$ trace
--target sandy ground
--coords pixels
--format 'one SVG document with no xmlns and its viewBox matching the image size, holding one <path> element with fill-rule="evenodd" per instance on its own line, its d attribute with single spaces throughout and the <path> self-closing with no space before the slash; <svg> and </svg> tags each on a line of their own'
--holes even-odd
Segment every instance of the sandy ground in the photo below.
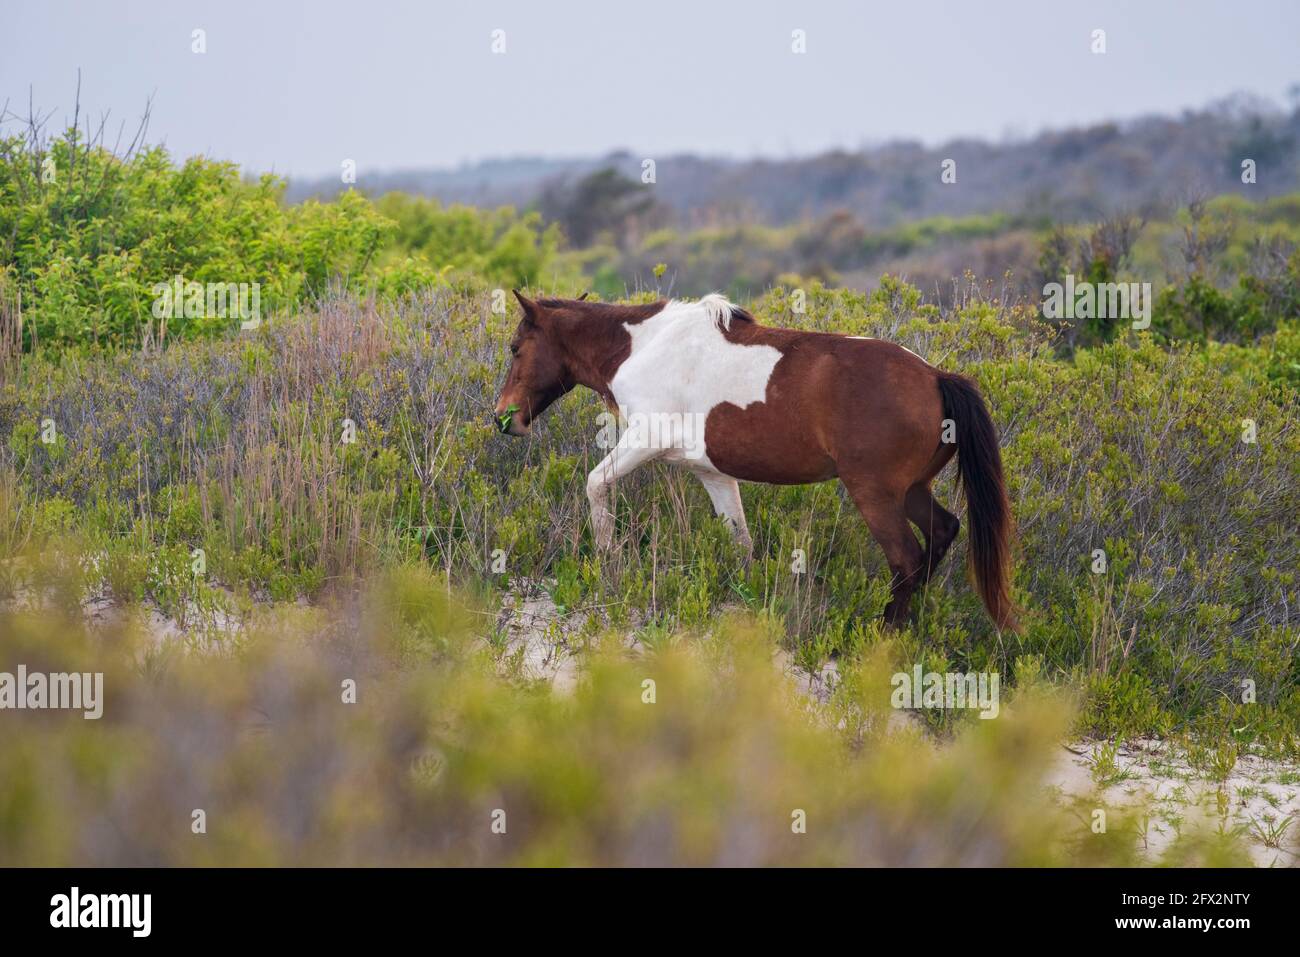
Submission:
<svg viewBox="0 0 1300 957">
<path fill-rule="evenodd" d="M 499 656 L 504 670 L 529 680 L 547 681 L 560 693 L 569 693 L 576 686 L 580 672 L 580 653 L 578 640 L 588 616 L 584 614 L 561 615 L 548 595 L 544 593 L 532 596 L 516 593 L 506 597 L 498 615 L 497 627 L 505 636 L 505 651 Z"/>
<path fill-rule="evenodd" d="M 1061 800 L 1076 799 L 1102 808 L 1146 808 L 1141 850 L 1146 857 L 1156 858 L 1169 846 L 1184 823 L 1195 817 L 1237 832 L 1245 839 L 1255 863 L 1260 866 L 1297 866 L 1300 856 L 1300 764 L 1242 754 L 1228 776 L 1218 783 L 1190 765 L 1187 757 L 1157 740 L 1140 740 L 1127 743 L 1114 752 L 1108 742 L 1082 742 L 1066 744 L 1048 783 Z"/>
</svg>

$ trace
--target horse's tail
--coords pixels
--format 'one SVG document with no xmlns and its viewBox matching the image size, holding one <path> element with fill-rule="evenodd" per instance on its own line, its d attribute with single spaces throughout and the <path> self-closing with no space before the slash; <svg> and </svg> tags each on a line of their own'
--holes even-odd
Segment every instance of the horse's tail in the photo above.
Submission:
<svg viewBox="0 0 1300 957">
<path fill-rule="evenodd" d="M 1018 631 L 1016 610 L 1010 596 L 1010 559 L 1013 525 L 1005 484 L 996 429 L 975 382 L 967 377 L 952 373 L 940 373 L 938 381 L 944 416 L 954 422 L 959 473 L 968 508 L 971 565 L 977 589 L 989 613 L 999 628 Z"/>
</svg>

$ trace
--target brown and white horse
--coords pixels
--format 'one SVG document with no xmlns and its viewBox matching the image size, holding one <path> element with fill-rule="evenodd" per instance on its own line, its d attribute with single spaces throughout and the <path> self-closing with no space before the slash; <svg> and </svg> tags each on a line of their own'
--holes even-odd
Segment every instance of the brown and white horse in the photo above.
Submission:
<svg viewBox="0 0 1300 957">
<path fill-rule="evenodd" d="M 973 380 L 937 369 L 903 347 L 882 340 L 766 327 L 716 294 L 695 302 L 670 301 L 628 306 L 559 299 L 532 300 L 516 292 L 524 314 L 511 343 L 512 363 L 496 409 L 497 427 L 510 435 L 527 435 L 538 414 L 578 384 L 596 391 L 627 426 L 607 456 L 590 472 L 587 483 L 595 543 L 605 549 L 614 541 L 611 483 L 647 462 L 658 459 L 687 468 L 700 478 L 716 511 L 727 519 L 744 548 L 752 549 L 737 480 L 801 485 L 839 477 L 884 552 L 894 576 L 885 621 L 894 626 L 907 620 L 913 591 L 924 585 L 957 536 L 959 520 L 931 496 L 932 481 L 954 454 L 968 505 L 974 582 L 993 620 L 1002 628 L 1016 628 L 1009 588 L 1011 521 L 996 430 Z M 920 546 L 909 521 L 923 532 L 926 547 Z"/>
</svg>

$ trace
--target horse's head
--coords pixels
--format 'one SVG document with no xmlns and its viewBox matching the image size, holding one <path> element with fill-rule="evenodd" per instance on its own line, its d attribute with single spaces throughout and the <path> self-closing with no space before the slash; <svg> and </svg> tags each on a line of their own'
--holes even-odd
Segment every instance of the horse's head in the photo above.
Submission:
<svg viewBox="0 0 1300 957">
<path fill-rule="evenodd" d="M 575 383 L 566 365 L 565 354 L 558 340 L 558 325 L 545 308 L 514 290 L 515 295 L 523 309 L 523 316 L 511 341 L 511 365 L 494 413 L 497 426 L 501 432 L 518 436 L 529 434 L 532 422 L 553 402 L 573 388 Z"/>
</svg>

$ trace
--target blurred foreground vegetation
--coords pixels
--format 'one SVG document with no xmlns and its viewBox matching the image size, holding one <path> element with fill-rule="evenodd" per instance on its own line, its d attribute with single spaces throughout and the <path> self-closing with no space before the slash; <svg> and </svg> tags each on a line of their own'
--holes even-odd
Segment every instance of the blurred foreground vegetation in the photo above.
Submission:
<svg viewBox="0 0 1300 957">
<path fill-rule="evenodd" d="M 75 606 L 65 618 L 0 612 L 0 661 L 25 661 L 31 669 L 104 672 L 104 718 L 86 722 L 79 712 L 6 712 L 0 762 L 0 865 L 342 865 L 517 864 L 546 865 L 1124 865 L 1138 862 L 1139 810 L 1109 807 L 1105 833 L 1094 832 L 1096 800 L 1056 804 L 1041 785 L 1069 723 L 1069 699 L 1024 669 L 998 721 L 974 721 L 942 745 L 913 727 L 890 731 L 888 645 L 854 660 L 831 703 L 811 706 L 772 665 L 773 635 L 759 620 L 731 617 L 705 635 L 633 655 L 616 635 L 594 635 L 585 677 L 570 697 L 502 678 L 477 632 L 476 611 L 449 597 L 444 580 L 423 566 L 383 573 L 355 601 L 325 609 L 284 609 L 250 623 L 235 648 L 205 656 L 159 650 L 130 619 L 90 637 Z M 1210 820 L 1188 820 L 1160 861 L 1186 865 L 1246 864 L 1239 837 Z M 39 584 L 60 593 L 59 571 Z M 355 681 L 355 703 L 344 702 L 347 681 Z"/>
</svg>

